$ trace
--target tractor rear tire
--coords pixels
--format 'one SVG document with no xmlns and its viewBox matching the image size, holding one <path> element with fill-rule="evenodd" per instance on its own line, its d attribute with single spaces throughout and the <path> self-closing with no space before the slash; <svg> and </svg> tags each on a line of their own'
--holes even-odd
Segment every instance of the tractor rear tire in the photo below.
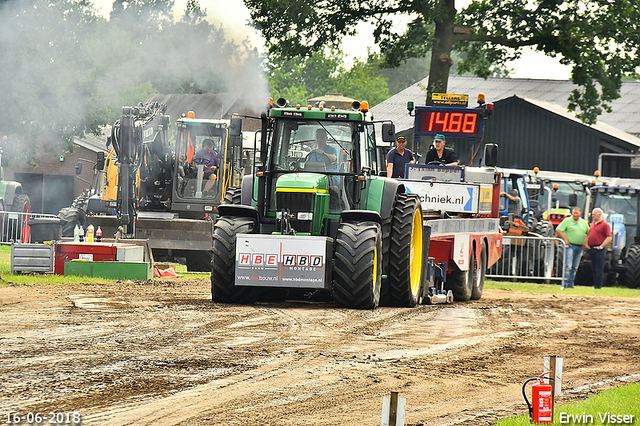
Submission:
<svg viewBox="0 0 640 426">
<path fill-rule="evenodd" d="M 487 268 L 487 256 L 488 256 L 486 244 L 483 241 L 482 245 L 480 259 L 480 266 L 475 271 L 471 300 L 479 300 L 482 296 L 484 284 Z"/>
<path fill-rule="evenodd" d="M 380 225 L 374 222 L 344 222 L 339 225 L 335 242 L 335 249 L 334 258 L 335 262 L 333 295 L 338 306 L 355 309 L 374 309 L 378 307 L 380 298 L 382 254 L 382 238 Z"/>
<path fill-rule="evenodd" d="M 214 225 L 213 243 L 212 250 L 213 254 L 211 262 L 212 269 L 211 276 L 211 284 L 212 300 L 216 302 L 242 304 L 253 304 L 257 298 L 257 289 L 252 287 L 235 286 L 236 235 L 242 233 L 254 233 L 256 225 L 255 221 L 247 218 L 230 216 L 219 218 Z"/>
<path fill-rule="evenodd" d="M 14 197 L 13 203 L 10 208 L 11 212 L 22 213 L 17 219 L 10 219 L 9 226 L 10 230 L 9 231 L 11 237 L 17 237 L 21 241 L 15 241 L 18 242 L 28 243 L 30 235 L 30 228 L 28 224 L 29 220 L 29 214 L 31 211 L 30 199 L 28 195 L 24 194 L 19 194 Z"/>
<path fill-rule="evenodd" d="M 237 204 L 235 205 L 241 204 L 241 188 L 236 186 L 231 186 L 226 190 L 224 199 L 223 204 Z"/>
<path fill-rule="evenodd" d="M 552 222 L 548 220 L 541 220 L 534 226 L 533 232 L 538 234 L 546 238 L 553 238 L 555 231 Z"/>
<path fill-rule="evenodd" d="M 417 196 L 413 194 L 398 194 L 396 201 L 392 218 L 388 270 L 388 298 L 387 303 L 391 306 L 412 307 L 418 304 L 419 300 L 423 271 L 423 236 L 422 213 L 420 202 Z"/>
<path fill-rule="evenodd" d="M 625 260 L 624 285 L 630 288 L 636 288 L 640 287 L 640 244 L 633 244 L 629 246 Z"/>
<path fill-rule="evenodd" d="M 467 301 L 471 299 L 473 292 L 476 274 L 477 270 L 476 265 L 475 247 L 472 247 L 470 254 L 469 267 L 468 271 L 457 271 L 447 275 L 446 284 L 445 288 L 452 290 L 455 301 Z"/>
</svg>

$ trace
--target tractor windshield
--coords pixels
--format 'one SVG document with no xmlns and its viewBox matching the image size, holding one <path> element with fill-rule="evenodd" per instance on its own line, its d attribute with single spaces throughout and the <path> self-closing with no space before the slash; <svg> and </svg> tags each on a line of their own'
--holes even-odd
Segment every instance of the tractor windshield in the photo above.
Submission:
<svg viewBox="0 0 640 426">
<path fill-rule="evenodd" d="M 582 183 L 578 182 L 570 182 L 554 181 L 546 185 L 553 186 L 557 185 L 558 188 L 553 190 L 552 195 L 552 204 L 551 209 L 561 209 L 570 210 L 574 207 L 580 207 L 580 209 L 584 211 L 586 203 L 586 190 Z M 548 199 L 545 193 L 538 198 L 542 212 L 548 210 Z M 571 199 L 573 194 L 575 194 L 575 199 Z"/>
<path fill-rule="evenodd" d="M 360 134 L 356 130 L 356 124 L 351 122 L 337 122 L 313 120 L 301 120 L 287 119 L 277 121 L 272 136 L 270 163 L 272 185 L 273 189 L 277 180 L 282 175 L 294 172 L 323 174 L 328 175 L 330 202 L 329 213 L 336 214 L 353 206 L 353 197 L 356 179 L 355 169 L 356 149 Z M 272 197 L 269 205 L 271 210 L 275 208 L 275 197 Z"/>
<path fill-rule="evenodd" d="M 274 170 L 325 172 L 345 173 L 353 170 L 352 164 L 353 146 L 353 125 L 349 123 L 336 123 L 328 122 L 283 120 L 278 123 L 274 136 L 272 149 L 274 150 L 273 165 Z"/>
<path fill-rule="evenodd" d="M 603 213 L 603 218 L 609 223 L 619 223 L 624 224 L 627 239 L 626 244 L 629 245 L 633 243 L 638 223 L 638 193 L 634 191 L 622 192 L 617 191 L 611 192 L 595 192 L 595 196 L 592 207 L 594 208 L 598 207 L 602 209 Z"/>
</svg>

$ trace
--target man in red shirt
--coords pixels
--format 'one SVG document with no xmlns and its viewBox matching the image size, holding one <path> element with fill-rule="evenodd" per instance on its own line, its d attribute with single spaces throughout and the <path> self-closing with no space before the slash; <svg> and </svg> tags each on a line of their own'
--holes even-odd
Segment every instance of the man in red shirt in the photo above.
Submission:
<svg viewBox="0 0 640 426">
<path fill-rule="evenodd" d="M 608 223 L 602 219 L 603 212 L 599 207 L 592 210 L 592 221 L 584 249 L 588 249 L 592 267 L 594 283 L 594 287 L 598 289 L 602 288 L 603 284 L 604 264 L 606 251 L 606 247 L 612 240 L 612 232 Z"/>
</svg>

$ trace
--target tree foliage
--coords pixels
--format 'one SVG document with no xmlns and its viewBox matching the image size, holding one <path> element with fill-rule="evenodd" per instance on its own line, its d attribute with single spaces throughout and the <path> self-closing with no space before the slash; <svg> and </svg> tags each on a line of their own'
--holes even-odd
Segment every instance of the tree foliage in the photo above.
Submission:
<svg viewBox="0 0 640 426">
<path fill-rule="evenodd" d="M 357 61 L 349 66 L 345 64 L 344 55 L 338 51 L 325 50 L 306 57 L 299 56 L 287 59 L 272 57 L 267 65 L 271 95 L 275 99 L 282 97 L 288 100 L 292 104 L 307 105 L 309 99 L 331 93 L 339 93 L 358 100 L 366 100 L 373 106 L 389 97 L 388 87 L 385 79 L 381 75 L 376 75 L 377 63 Z"/>
<path fill-rule="evenodd" d="M 462 51 L 467 57 L 459 65 L 459 72 L 469 71 L 485 77 L 496 70 L 503 69 L 507 61 L 518 58 L 522 47 L 528 46 L 553 57 L 560 56 L 562 63 L 572 67 L 572 79 L 579 87 L 570 97 L 570 109 L 578 110 L 580 119 L 592 124 L 610 101 L 618 97 L 622 76 L 635 74 L 640 62 L 638 49 L 640 45 L 640 11 L 635 0 L 474 0 L 467 7 L 457 10 L 453 0 L 365 0 L 358 2 L 331 0 L 310 3 L 305 0 L 245 0 L 254 26 L 262 32 L 270 51 L 287 57 L 308 56 L 329 46 L 339 48 L 342 37 L 355 34 L 358 22 L 370 22 L 375 25 L 374 36 L 387 66 L 396 66 L 410 58 L 424 57 L 431 52 L 431 59 L 427 103 L 432 92 L 445 92 L 452 63 L 452 50 Z M 397 30 L 394 22 L 400 15 L 413 19 L 406 27 Z"/>
</svg>

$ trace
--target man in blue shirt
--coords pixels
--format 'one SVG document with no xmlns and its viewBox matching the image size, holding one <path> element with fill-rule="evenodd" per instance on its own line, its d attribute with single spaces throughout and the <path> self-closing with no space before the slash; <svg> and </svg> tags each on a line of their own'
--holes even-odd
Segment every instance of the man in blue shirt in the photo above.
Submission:
<svg viewBox="0 0 640 426">
<path fill-rule="evenodd" d="M 405 136 L 397 136 L 396 147 L 388 152 L 386 159 L 387 161 L 387 177 L 398 178 L 404 178 L 405 174 L 406 164 L 415 162 L 411 150 L 406 149 L 407 141 Z"/>
<path fill-rule="evenodd" d="M 321 162 L 325 163 L 327 171 L 338 171 L 337 162 L 337 150 L 333 147 L 327 144 L 327 135 L 325 129 L 317 129 L 315 136 L 317 144 L 317 148 L 307 155 L 306 161 Z"/>
</svg>

